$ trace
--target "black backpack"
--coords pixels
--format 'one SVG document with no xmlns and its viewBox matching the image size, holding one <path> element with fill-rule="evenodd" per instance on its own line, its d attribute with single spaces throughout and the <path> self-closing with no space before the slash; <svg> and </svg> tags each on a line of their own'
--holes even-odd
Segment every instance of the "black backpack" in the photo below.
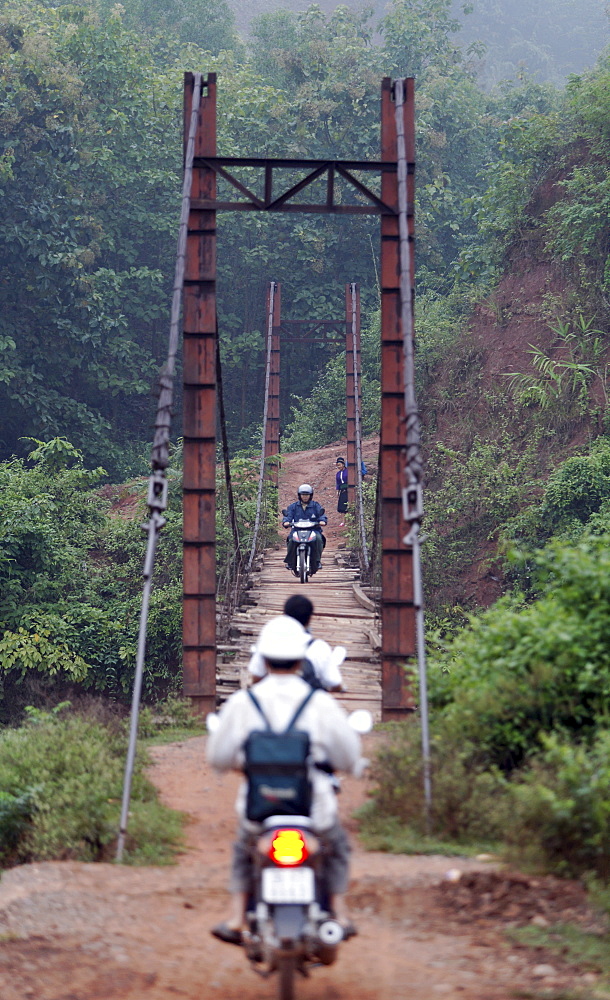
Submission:
<svg viewBox="0 0 610 1000">
<path fill-rule="evenodd" d="M 248 783 L 246 805 L 246 818 L 258 823 L 274 815 L 295 815 L 308 816 L 311 808 L 312 789 L 308 771 L 310 752 L 310 738 L 307 732 L 293 729 L 296 721 L 315 692 L 311 690 L 297 709 L 286 729 L 279 733 L 273 731 L 255 695 L 249 688 L 247 693 L 262 717 L 267 728 L 251 732 L 244 743 L 245 760 L 244 771 Z"/>
<path fill-rule="evenodd" d="M 314 689 L 320 689 L 324 690 L 324 686 L 318 677 L 311 661 L 307 657 L 302 661 L 301 672 L 301 677 Z M 307 649 L 316 640 L 312 635 L 307 644 Z"/>
</svg>

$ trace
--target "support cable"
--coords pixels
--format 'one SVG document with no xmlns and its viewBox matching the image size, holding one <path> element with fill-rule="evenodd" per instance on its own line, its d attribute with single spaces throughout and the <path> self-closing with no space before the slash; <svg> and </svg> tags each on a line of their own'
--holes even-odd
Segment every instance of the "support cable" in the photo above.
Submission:
<svg viewBox="0 0 610 1000">
<path fill-rule="evenodd" d="M 234 547 L 234 552 L 237 557 L 241 557 L 241 545 L 233 492 L 230 465 L 223 392 L 222 371 L 218 330 L 218 324 L 216 324 L 216 357 L 217 391 L 219 418 L 222 446 L 225 478 L 229 516 L 232 531 Z"/>
<path fill-rule="evenodd" d="M 265 385 L 261 455 L 256 513 L 250 554 L 247 569 L 250 572 L 256 553 L 260 523 L 263 494 L 265 482 L 265 448 L 269 403 L 270 379 L 274 310 L 276 282 L 270 282 L 269 307 L 267 329 Z"/>
<path fill-rule="evenodd" d="M 408 228 L 407 163 L 403 110 L 404 106 L 404 81 L 398 78 L 394 84 L 397 157 L 400 293 L 400 304 L 404 351 L 404 396 L 406 431 L 406 485 L 402 490 L 403 516 L 410 528 L 403 542 L 413 548 L 413 585 L 416 626 L 416 639 L 419 675 L 419 703 L 421 717 L 424 795 L 427 826 L 430 822 L 431 799 L 430 754 L 422 577 L 421 572 L 421 540 L 420 531 L 423 514 L 421 441 L 420 422 L 415 390 L 414 337 L 413 326 L 411 268 L 411 247 Z"/>
<path fill-rule="evenodd" d="M 373 533 L 371 547 L 371 562 L 370 579 L 374 585 L 379 585 L 381 573 L 380 543 L 381 527 L 382 505 L 382 492 L 380 482 L 380 474 L 376 478 L 375 509 L 374 516 Z M 379 471 L 381 468 L 381 436 L 379 442 L 377 465 Z"/>
<path fill-rule="evenodd" d="M 135 759 L 139 711 L 145 655 L 148 614 L 158 532 L 167 523 L 161 513 L 167 509 L 168 486 L 166 472 L 169 462 L 169 447 L 173 397 L 173 384 L 179 339 L 182 293 L 185 271 L 187 236 L 193 173 L 195 142 L 203 85 L 202 73 L 195 73 L 183 179 L 181 211 L 172 299 L 167 360 L 159 376 L 159 394 L 151 459 L 152 472 L 149 478 L 147 501 L 150 513 L 149 521 L 142 526 L 148 534 L 147 549 L 143 569 L 144 585 L 140 617 L 136 665 L 132 698 L 129 740 L 124 779 L 120 825 L 117 844 L 116 861 L 122 861 L 128 822 L 131 788 Z"/>
<path fill-rule="evenodd" d="M 361 422 L 360 388 L 357 358 L 357 311 L 356 306 L 357 300 L 355 283 L 350 283 L 351 303 L 351 317 L 354 389 L 355 415 L 356 474 L 355 479 L 355 509 L 358 527 L 362 565 L 366 576 L 368 576 L 369 568 L 369 561 L 367 548 L 362 491 L 362 455 Z"/>
<path fill-rule="evenodd" d="M 224 472 L 229 520 L 231 527 L 233 542 L 233 552 L 231 557 L 227 560 L 223 583 L 224 588 L 223 615 L 224 627 L 228 628 L 233 611 L 238 605 L 241 589 L 241 581 L 244 562 L 233 492 L 223 391 L 222 370 L 218 332 L 218 324 L 216 324 L 216 375 L 218 412 L 223 458 Z M 220 592 L 221 580 L 217 584 L 217 592 Z"/>
</svg>

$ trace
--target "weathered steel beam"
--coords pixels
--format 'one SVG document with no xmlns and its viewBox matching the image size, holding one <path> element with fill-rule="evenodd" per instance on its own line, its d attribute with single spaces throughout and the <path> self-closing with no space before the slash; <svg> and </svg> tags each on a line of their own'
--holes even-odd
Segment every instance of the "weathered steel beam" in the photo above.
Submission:
<svg viewBox="0 0 610 1000">
<path fill-rule="evenodd" d="M 267 298 L 266 307 L 268 320 L 267 331 L 271 338 L 270 349 L 269 390 L 264 452 L 265 460 L 272 456 L 278 456 L 280 449 L 280 328 L 281 320 L 281 284 L 273 281 L 267 289 Z M 274 463 L 268 463 L 267 473 L 270 481 L 277 489 L 279 476 L 279 458 Z"/>
<path fill-rule="evenodd" d="M 184 381 L 183 414 L 184 454 L 183 492 L 183 690 L 198 713 L 204 714 L 216 708 L 216 647 L 215 486 L 216 440 L 216 213 L 196 206 L 199 201 L 216 199 L 216 173 L 202 163 L 206 155 L 216 155 L 216 76 L 211 73 L 204 83 L 195 148 L 198 165 L 194 168 L 187 241 L 183 307 L 183 361 Z M 184 95 L 185 121 L 189 120 L 194 76 L 186 73 Z"/>
<path fill-rule="evenodd" d="M 351 160 L 309 159 L 254 157 L 235 157 L 209 156 L 201 158 L 195 157 L 194 166 L 210 166 L 215 169 L 219 167 L 249 167 L 267 169 L 306 169 L 312 171 L 319 169 L 340 168 L 350 171 L 397 173 L 396 161 L 382 159 L 377 161 L 369 160 Z"/>
<path fill-rule="evenodd" d="M 267 205 L 260 205 L 252 201 L 248 202 L 224 201 L 213 199 L 202 199 L 194 203 L 194 207 L 203 210 L 226 211 L 261 211 L 295 213 L 353 215 L 379 215 L 381 210 L 373 205 L 332 205 L 317 203 L 280 204 L 274 203 Z M 386 214 L 391 214 L 388 209 Z"/>
<path fill-rule="evenodd" d="M 307 212 L 339 214 L 396 214 L 396 206 L 389 204 L 354 175 L 354 171 L 378 173 L 382 176 L 396 173 L 396 161 L 289 160 L 283 159 L 209 157 L 202 161 L 195 159 L 195 164 L 207 167 L 243 195 L 246 200 L 234 201 L 203 198 L 195 206 L 202 209 L 242 211 L 258 211 Z M 309 172 L 278 195 L 273 195 L 273 170 L 288 170 L 293 171 L 301 169 Z M 264 193 L 262 197 L 227 168 L 246 167 L 262 170 L 262 186 Z M 295 197 L 318 180 L 322 179 L 326 174 L 326 199 L 324 203 L 309 201 L 291 202 Z M 336 201 L 336 175 L 340 176 L 359 196 L 370 204 L 348 204 Z"/>
<path fill-rule="evenodd" d="M 380 466 L 382 558 L 382 718 L 386 720 L 402 718 L 415 707 L 412 686 L 410 667 L 416 652 L 415 612 L 413 596 L 413 549 L 404 542 L 405 530 L 402 507 L 402 493 L 405 459 L 404 352 L 400 307 L 399 234 L 397 217 L 385 214 L 381 217 L 381 312 L 382 394 Z M 408 164 L 408 223 L 410 238 L 414 235 L 413 203 L 414 199 L 414 80 L 406 79 L 405 87 L 404 121 Z M 381 154 L 383 160 L 397 162 L 396 124 L 391 79 L 385 78 L 382 86 Z M 397 175 L 386 171 L 382 175 L 381 199 L 396 210 L 398 206 Z"/>
</svg>

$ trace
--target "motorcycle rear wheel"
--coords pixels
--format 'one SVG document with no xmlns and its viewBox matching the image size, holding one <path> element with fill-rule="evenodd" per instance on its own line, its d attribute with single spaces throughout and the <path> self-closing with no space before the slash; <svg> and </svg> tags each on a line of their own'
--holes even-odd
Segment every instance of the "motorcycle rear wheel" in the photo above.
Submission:
<svg viewBox="0 0 610 1000">
<path fill-rule="evenodd" d="M 295 994 L 295 985 L 296 959 L 294 955 L 282 957 L 279 962 L 278 969 L 279 981 L 278 1000 L 294 1000 Z"/>
</svg>

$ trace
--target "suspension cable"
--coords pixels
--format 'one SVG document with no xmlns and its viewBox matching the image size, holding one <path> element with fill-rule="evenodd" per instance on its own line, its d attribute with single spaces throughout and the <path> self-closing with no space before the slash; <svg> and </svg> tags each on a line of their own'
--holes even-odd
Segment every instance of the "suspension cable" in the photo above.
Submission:
<svg viewBox="0 0 610 1000">
<path fill-rule="evenodd" d="M 270 282 L 269 301 L 267 328 L 265 386 L 261 453 L 255 522 L 249 559 L 247 567 L 248 572 L 250 571 L 255 557 L 260 526 L 261 511 L 265 478 L 265 447 L 269 402 L 273 323 L 276 282 Z"/>
<path fill-rule="evenodd" d="M 229 516 L 232 531 L 235 554 L 241 556 L 241 547 L 232 484 L 224 403 L 220 346 L 218 334 L 218 325 L 216 321 L 216 355 L 217 391 L 219 418 L 222 446 L 225 478 Z"/>
<path fill-rule="evenodd" d="M 362 454 L 361 421 L 360 386 L 357 358 L 357 308 L 356 283 L 350 283 L 351 305 L 351 321 L 355 414 L 355 444 L 356 448 L 355 505 L 360 543 L 361 558 L 365 575 L 369 573 L 369 561 L 367 548 L 362 491 Z"/>
<path fill-rule="evenodd" d="M 167 509 L 168 486 L 166 472 L 169 461 L 169 448 L 173 395 L 173 382 L 178 348 L 182 294 L 185 271 L 187 236 L 192 184 L 195 140 L 203 86 L 203 75 L 195 72 L 191 112 L 185 156 L 181 209 L 172 299 L 167 360 L 159 375 L 159 394 L 151 459 L 152 472 L 149 478 L 147 502 L 151 518 L 142 528 L 148 533 L 147 549 L 142 573 L 144 581 L 131 711 L 130 732 L 124 779 L 121 813 L 116 855 L 117 861 L 122 861 L 127 829 L 136 747 L 139 710 L 145 656 L 147 623 L 158 531 L 167 523 L 161 513 Z"/>
<path fill-rule="evenodd" d="M 380 485 L 380 475 L 378 474 L 376 478 L 375 505 L 373 531 L 371 547 L 371 562 L 370 579 L 376 586 L 379 582 L 380 570 L 380 547 L 379 542 L 381 530 L 381 521 L 382 493 Z M 381 437 L 380 437 L 378 450 L 377 465 L 378 470 L 381 470 Z"/>
<path fill-rule="evenodd" d="M 429 826 L 431 803 L 430 755 L 422 577 L 421 573 L 420 530 L 423 514 L 421 440 L 419 412 L 415 392 L 414 334 L 412 309 L 411 248 L 408 229 L 407 163 L 403 110 L 404 106 L 404 81 L 400 78 L 394 82 L 397 160 L 399 241 L 400 286 L 400 302 L 404 357 L 404 395 L 406 430 L 406 462 L 405 473 L 406 485 L 402 490 L 403 518 L 410 527 L 403 542 L 413 548 L 413 583 L 420 696 L 420 710 L 422 731 L 423 781 L 427 825 Z"/>
</svg>

